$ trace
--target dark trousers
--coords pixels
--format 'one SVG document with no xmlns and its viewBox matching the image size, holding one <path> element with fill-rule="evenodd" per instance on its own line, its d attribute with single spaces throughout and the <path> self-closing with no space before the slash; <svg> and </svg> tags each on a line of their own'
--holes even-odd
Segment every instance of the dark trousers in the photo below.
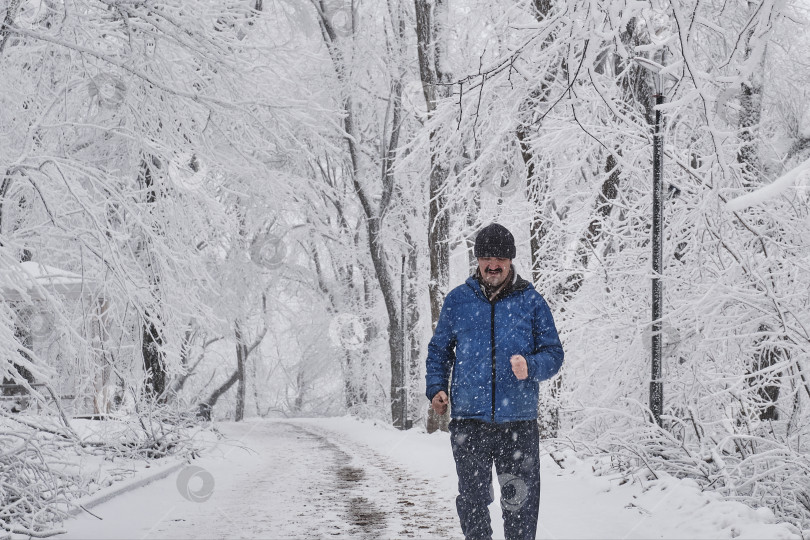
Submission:
<svg viewBox="0 0 810 540">
<path fill-rule="evenodd" d="M 535 538 L 539 511 L 540 486 L 539 437 L 537 421 L 523 421 L 498 424 L 466 419 L 452 419 L 449 425 L 452 448 L 459 480 L 459 494 L 456 503 L 463 533 L 467 539 L 489 539 L 492 535 L 488 506 L 493 500 L 491 470 L 494 462 L 501 489 L 501 504 L 506 540 Z"/>
</svg>

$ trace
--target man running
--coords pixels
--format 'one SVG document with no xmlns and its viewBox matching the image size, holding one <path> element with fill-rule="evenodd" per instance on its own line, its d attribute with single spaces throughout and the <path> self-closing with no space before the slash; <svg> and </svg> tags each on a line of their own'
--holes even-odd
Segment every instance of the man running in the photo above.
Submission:
<svg viewBox="0 0 810 540">
<path fill-rule="evenodd" d="M 456 503 L 463 533 L 467 539 L 492 538 L 488 505 L 492 502 L 491 471 L 494 462 L 500 485 L 505 537 L 509 539 L 535 539 L 538 518 L 540 486 L 538 415 L 539 382 L 553 377 L 562 365 L 564 354 L 552 316 L 546 302 L 530 283 L 519 276 L 512 265 L 516 252 L 513 236 L 504 226 L 491 224 L 480 231 L 476 238 L 474 252 L 479 264 L 475 274 L 447 295 L 428 351 L 426 377 L 426 394 L 437 414 L 444 414 L 449 406 L 448 384 L 452 368 L 449 391 L 452 401 L 450 429 L 451 443 L 459 480 L 459 493 Z"/>
</svg>

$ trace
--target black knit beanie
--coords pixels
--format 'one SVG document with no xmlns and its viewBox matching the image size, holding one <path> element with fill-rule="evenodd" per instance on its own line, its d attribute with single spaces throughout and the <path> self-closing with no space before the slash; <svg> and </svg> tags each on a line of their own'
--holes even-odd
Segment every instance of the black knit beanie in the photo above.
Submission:
<svg viewBox="0 0 810 540">
<path fill-rule="evenodd" d="M 494 223 L 482 229 L 478 234 L 475 241 L 474 254 L 476 258 L 484 258 L 489 257 L 514 259 L 516 254 L 515 242 L 512 234 L 504 227 L 498 224 Z"/>
</svg>

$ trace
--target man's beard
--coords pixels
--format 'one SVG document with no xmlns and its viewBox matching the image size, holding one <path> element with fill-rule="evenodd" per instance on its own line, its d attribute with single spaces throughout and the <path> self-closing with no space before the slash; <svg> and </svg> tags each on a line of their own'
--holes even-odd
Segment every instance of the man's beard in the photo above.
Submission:
<svg viewBox="0 0 810 540">
<path fill-rule="evenodd" d="M 491 272 L 487 269 L 484 270 L 483 276 L 486 283 L 491 286 L 498 286 L 502 284 L 509 272 L 506 272 L 502 269 L 500 269 L 496 272 Z"/>
</svg>

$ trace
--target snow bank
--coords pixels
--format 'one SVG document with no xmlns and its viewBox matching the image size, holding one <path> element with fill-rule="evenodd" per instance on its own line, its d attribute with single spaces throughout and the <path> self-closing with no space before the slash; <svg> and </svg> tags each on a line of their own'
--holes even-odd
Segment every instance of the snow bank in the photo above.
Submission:
<svg viewBox="0 0 810 540">
<path fill-rule="evenodd" d="M 753 509 L 739 502 L 726 500 L 712 492 L 702 492 L 694 481 L 678 479 L 661 472 L 658 479 L 637 477 L 629 479 L 617 474 L 598 475 L 594 472 L 602 468 L 597 459 L 579 460 L 572 451 L 562 456 L 562 469 L 547 453 L 541 461 L 542 472 L 541 507 L 537 538 L 801 538 L 801 532 L 790 524 L 777 522 L 772 511 L 766 508 Z M 454 498 L 457 494 L 455 469 L 448 433 L 427 434 L 422 427 L 401 432 L 378 422 L 343 417 L 339 418 L 296 420 L 300 424 L 312 426 L 354 443 L 368 446 L 408 469 L 414 474 L 430 479 L 443 490 L 443 497 Z M 490 507 L 496 536 L 504 537 L 497 500 Z"/>
</svg>

